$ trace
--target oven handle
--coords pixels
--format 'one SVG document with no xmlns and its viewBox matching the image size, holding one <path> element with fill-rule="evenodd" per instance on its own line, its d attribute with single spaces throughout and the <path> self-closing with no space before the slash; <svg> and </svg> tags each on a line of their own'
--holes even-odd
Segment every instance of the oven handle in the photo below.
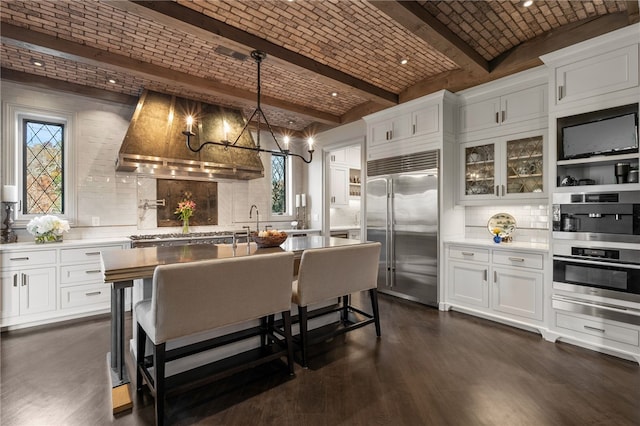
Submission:
<svg viewBox="0 0 640 426">
<path fill-rule="evenodd" d="M 614 266 L 622 268 L 640 270 L 640 265 L 631 264 L 623 263 L 618 263 L 603 261 L 598 261 L 579 259 L 572 257 L 557 256 L 553 256 L 553 260 L 565 261 L 566 262 L 586 264 L 601 266 Z"/>
<path fill-rule="evenodd" d="M 595 301 L 579 299 L 562 295 L 554 294 L 552 296 L 552 300 L 562 301 L 576 304 L 589 307 L 595 307 L 623 313 L 631 314 L 636 316 L 640 316 L 640 310 L 630 307 Z"/>
</svg>

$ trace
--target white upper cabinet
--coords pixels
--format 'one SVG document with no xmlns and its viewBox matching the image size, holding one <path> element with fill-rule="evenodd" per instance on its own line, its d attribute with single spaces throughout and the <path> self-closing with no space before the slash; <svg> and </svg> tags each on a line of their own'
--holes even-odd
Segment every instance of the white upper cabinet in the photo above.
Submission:
<svg viewBox="0 0 640 426">
<path fill-rule="evenodd" d="M 543 84 L 533 87 L 516 91 L 500 96 L 469 103 L 461 106 L 459 110 L 459 132 L 464 133 L 495 128 L 538 118 L 546 115 L 546 101 L 547 85 Z"/>
<path fill-rule="evenodd" d="M 569 110 L 565 113 L 577 113 L 637 102 L 640 95 L 639 78 L 639 44 L 640 24 L 634 24 L 593 39 L 564 48 L 540 57 L 549 69 L 551 108 L 558 112 Z"/>
<path fill-rule="evenodd" d="M 557 67 L 555 71 L 555 85 L 556 89 L 555 104 L 559 105 L 577 101 L 587 98 L 633 87 L 638 86 L 638 44 L 618 49 L 603 55 L 592 57 Z"/>
<path fill-rule="evenodd" d="M 448 116 L 452 122 L 454 100 L 457 96 L 445 91 L 440 92 L 407 102 L 403 104 L 363 117 L 367 124 L 367 160 L 377 159 L 409 154 L 438 147 L 429 147 L 430 142 L 436 143 L 442 139 L 444 106 L 447 106 Z"/>
</svg>

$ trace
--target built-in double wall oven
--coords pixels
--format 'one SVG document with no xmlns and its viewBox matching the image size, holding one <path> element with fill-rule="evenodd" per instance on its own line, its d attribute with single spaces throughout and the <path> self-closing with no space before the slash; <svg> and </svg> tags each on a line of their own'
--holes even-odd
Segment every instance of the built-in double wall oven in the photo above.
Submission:
<svg viewBox="0 0 640 426">
<path fill-rule="evenodd" d="M 554 194 L 553 202 L 553 287 L 552 304 L 554 308 L 633 324 L 640 325 L 640 243 L 640 191 L 615 193 Z"/>
</svg>

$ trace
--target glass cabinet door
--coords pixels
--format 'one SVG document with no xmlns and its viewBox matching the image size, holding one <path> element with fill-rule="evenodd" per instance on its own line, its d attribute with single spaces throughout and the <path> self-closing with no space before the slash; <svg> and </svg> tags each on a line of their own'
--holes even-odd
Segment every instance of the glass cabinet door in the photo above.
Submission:
<svg viewBox="0 0 640 426">
<path fill-rule="evenodd" d="M 542 135 L 514 140 L 506 140 L 506 188 L 507 194 L 530 193 L 536 193 L 543 192 L 543 138 Z"/>
<path fill-rule="evenodd" d="M 496 175 L 495 154 L 495 143 L 490 144 L 470 146 L 465 147 L 465 155 L 464 159 L 465 167 L 465 176 L 464 195 L 468 196 L 485 195 L 493 195 L 494 193 Z"/>
</svg>

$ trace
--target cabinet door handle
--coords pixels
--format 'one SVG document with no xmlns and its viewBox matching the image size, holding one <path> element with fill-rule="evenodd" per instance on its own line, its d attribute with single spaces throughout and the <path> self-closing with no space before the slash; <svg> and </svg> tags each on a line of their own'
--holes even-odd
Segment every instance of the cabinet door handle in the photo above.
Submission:
<svg viewBox="0 0 640 426">
<path fill-rule="evenodd" d="M 416 133 L 416 124 L 413 124 L 412 127 L 412 134 L 415 135 Z"/>
<path fill-rule="evenodd" d="M 393 138 L 393 131 L 391 131 L 393 130 L 389 131 L 389 140 L 392 140 Z"/>
<path fill-rule="evenodd" d="M 496 185 L 495 190 L 495 195 L 498 196 L 499 196 L 499 185 Z"/>
<path fill-rule="evenodd" d="M 501 185 L 502 189 L 502 196 L 505 196 L 505 185 Z"/>
<path fill-rule="evenodd" d="M 461 252 L 462 255 L 467 256 L 474 256 L 474 253 L 472 252 L 466 252 L 465 251 Z"/>
<path fill-rule="evenodd" d="M 18 257 L 14 258 L 10 258 L 11 261 L 20 261 L 29 260 L 29 257 Z"/>
<path fill-rule="evenodd" d="M 21 275 L 22 281 L 22 286 L 27 286 L 28 284 L 28 278 L 27 274 L 22 273 Z"/>
<path fill-rule="evenodd" d="M 494 283 L 497 283 L 497 271 L 494 271 Z"/>
<path fill-rule="evenodd" d="M 484 271 L 484 281 L 488 281 L 488 271 L 486 268 Z"/>
<path fill-rule="evenodd" d="M 86 252 L 85 255 L 87 256 L 91 256 L 100 255 L 101 252 L 99 251 L 95 251 L 97 252 Z"/>
<path fill-rule="evenodd" d="M 506 111 L 503 110 L 501 113 L 502 117 L 501 115 L 501 122 L 503 122 L 504 124 L 506 117 Z"/>
<path fill-rule="evenodd" d="M 18 287 L 17 280 L 18 275 L 17 273 L 13 275 L 13 287 Z"/>
<path fill-rule="evenodd" d="M 509 257 L 507 258 L 511 261 L 518 262 L 524 262 L 525 260 L 524 258 L 516 257 Z"/>
<path fill-rule="evenodd" d="M 564 86 L 560 85 L 558 87 L 558 100 L 561 100 L 563 96 L 563 87 Z"/>
<path fill-rule="evenodd" d="M 93 296 L 100 295 L 101 293 L 101 291 L 93 291 L 95 292 L 91 292 L 85 293 L 85 296 Z"/>
<path fill-rule="evenodd" d="M 596 331 L 598 332 L 605 333 L 605 330 L 603 329 L 598 328 L 585 325 L 583 327 L 588 330 Z"/>
<path fill-rule="evenodd" d="M 101 273 L 101 270 L 89 270 L 85 271 L 86 274 L 90 274 Z"/>
<path fill-rule="evenodd" d="M 496 112 L 495 115 L 495 121 L 498 125 L 499 121 L 499 112 Z"/>
</svg>

